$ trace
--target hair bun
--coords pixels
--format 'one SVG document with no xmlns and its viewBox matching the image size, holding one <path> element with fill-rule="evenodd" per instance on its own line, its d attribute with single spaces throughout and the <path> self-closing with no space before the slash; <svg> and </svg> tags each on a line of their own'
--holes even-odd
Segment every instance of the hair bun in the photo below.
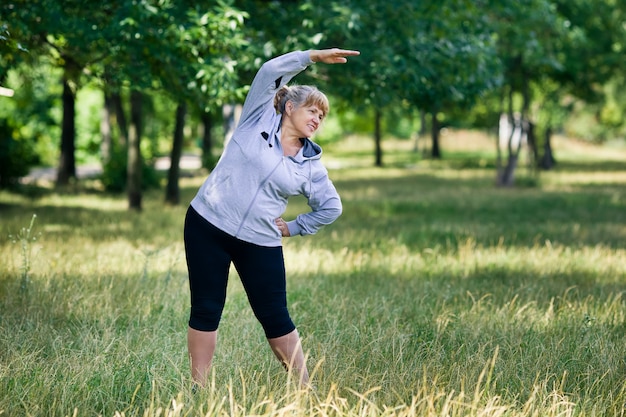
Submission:
<svg viewBox="0 0 626 417">
<path fill-rule="evenodd" d="M 289 86 L 285 85 L 284 84 L 276 93 L 274 99 L 274 107 L 278 113 L 283 113 L 286 101 L 287 101 L 287 96 L 290 90 Z"/>
</svg>

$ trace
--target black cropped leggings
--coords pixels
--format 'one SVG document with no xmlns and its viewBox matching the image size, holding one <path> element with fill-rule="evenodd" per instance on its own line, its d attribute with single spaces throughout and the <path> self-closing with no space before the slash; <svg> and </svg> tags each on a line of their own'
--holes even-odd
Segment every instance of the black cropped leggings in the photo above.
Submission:
<svg viewBox="0 0 626 417">
<path fill-rule="evenodd" d="M 286 290 L 286 277 L 282 247 L 265 247 L 242 241 L 222 231 L 203 218 L 190 206 L 186 214 L 184 230 L 184 238 L 191 297 L 191 308 L 189 326 L 195 330 L 206 331 L 217 330 L 225 303 L 229 271 L 231 262 L 238 272 L 254 314 L 261 324 L 267 338 L 274 338 L 286 335 L 296 329 L 287 309 Z"/>
</svg>

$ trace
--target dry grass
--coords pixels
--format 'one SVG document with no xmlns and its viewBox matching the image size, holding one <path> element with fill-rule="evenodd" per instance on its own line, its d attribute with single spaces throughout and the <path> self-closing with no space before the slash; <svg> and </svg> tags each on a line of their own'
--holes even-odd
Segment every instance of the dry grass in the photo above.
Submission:
<svg viewBox="0 0 626 417">
<path fill-rule="evenodd" d="M 343 218 L 316 236 L 285 241 L 290 308 L 304 338 L 316 392 L 298 392 L 272 357 L 249 307 L 241 285 L 233 273 L 210 388 L 192 396 L 184 340 L 188 295 L 181 234 L 185 207 L 163 207 L 161 193 L 146 194 L 144 214 L 127 213 L 124 198 L 89 194 L 61 195 L 45 192 L 36 198 L 1 192 L 0 201 L 0 416 L 28 415 L 33 416 L 347 416 L 622 416 L 626 414 L 625 354 L 626 228 L 626 169 L 613 162 L 626 157 L 623 149 L 606 149 L 557 140 L 554 145 L 562 159 L 557 171 L 541 174 L 536 186 L 505 190 L 494 188 L 490 151 L 482 151 L 491 139 L 470 132 L 448 132 L 443 138 L 444 162 L 429 161 L 412 152 L 412 142 L 388 140 L 384 142 L 388 168 L 371 169 L 370 141 L 355 137 L 329 150 L 327 157 L 338 166 L 330 172 L 344 200 Z M 189 200 L 203 179 L 184 179 L 184 201 Z M 301 199 L 291 203 L 287 217 L 307 208 Z M 38 214 L 30 228 L 32 213 Z"/>
</svg>

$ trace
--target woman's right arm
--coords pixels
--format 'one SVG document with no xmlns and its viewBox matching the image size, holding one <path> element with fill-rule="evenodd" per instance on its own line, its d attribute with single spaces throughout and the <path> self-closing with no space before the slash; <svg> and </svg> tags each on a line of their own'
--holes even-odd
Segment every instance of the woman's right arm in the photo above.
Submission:
<svg viewBox="0 0 626 417">
<path fill-rule="evenodd" d="M 299 73 L 315 62 L 330 64 L 337 64 L 347 62 L 346 56 L 358 56 L 361 52 L 350 50 L 345 50 L 337 48 L 319 50 L 299 51 L 290 52 L 272 59 L 264 63 L 255 76 L 243 106 L 240 123 L 255 122 L 270 103 L 272 104 L 275 93 Z"/>
<path fill-rule="evenodd" d="M 276 93 L 280 88 L 286 84 L 296 75 L 312 64 L 309 51 L 294 51 L 274 58 L 264 63 L 255 76 L 245 100 L 240 120 L 240 124 L 255 123 L 268 106 L 273 106 L 273 100 Z"/>
</svg>

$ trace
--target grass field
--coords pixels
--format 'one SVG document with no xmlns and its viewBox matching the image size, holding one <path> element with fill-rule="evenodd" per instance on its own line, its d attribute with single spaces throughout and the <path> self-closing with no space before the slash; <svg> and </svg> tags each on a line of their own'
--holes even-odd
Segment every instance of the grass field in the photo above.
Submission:
<svg viewBox="0 0 626 417">
<path fill-rule="evenodd" d="M 412 151 L 413 143 L 389 140 L 384 143 L 386 168 L 374 168 L 370 139 L 353 138 L 327 149 L 326 160 L 344 203 L 344 216 L 316 236 L 285 240 L 290 309 L 302 336 L 316 392 L 298 392 L 270 351 L 235 274 L 231 279 L 210 388 L 191 395 L 186 344 L 188 290 L 181 231 L 186 207 L 203 178 L 184 178 L 182 207 L 164 207 L 161 191 L 146 194 L 143 214 L 128 212 L 124 196 L 107 196 L 88 190 L 62 194 L 45 191 L 23 195 L 0 192 L 0 416 L 585 416 L 626 416 L 626 147 L 601 148 L 564 140 L 556 140 L 557 170 L 536 175 L 522 166 L 518 171 L 521 187 L 497 189 L 490 142 L 481 135 L 453 131 L 443 137 L 444 161 L 428 161 Z M 307 209 L 304 201 L 295 199 L 285 218 Z"/>
</svg>

